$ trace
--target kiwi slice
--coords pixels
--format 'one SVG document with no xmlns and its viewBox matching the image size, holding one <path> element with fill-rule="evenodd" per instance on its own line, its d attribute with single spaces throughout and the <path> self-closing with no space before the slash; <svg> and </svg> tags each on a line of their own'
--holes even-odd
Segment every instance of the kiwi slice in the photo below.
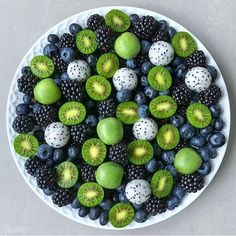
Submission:
<svg viewBox="0 0 236 236">
<path fill-rule="evenodd" d="M 157 142 L 162 149 L 166 150 L 170 150 L 176 147 L 179 142 L 180 138 L 179 132 L 177 128 L 174 126 L 170 124 L 165 124 L 167 125 L 163 125 L 159 130 L 157 136 Z"/>
<path fill-rule="evenodd" d="M 123 32 L 129 29 L 131 23 L 130 20 L 129 16 L 123 12 L 119 10 L 115 9 L 113 9 L 107 13 L 105 17 L 105 21 L 106 25 L 110 26 L 113 31 L 118 32 Z"/>
<path fill-rule="evenodd" d="M 166 95 L 161 95 L 163 96 L 159 96 L 151 100 L 150 105 L 149 103 L 149 108 L 152 115 L 157 118 L 162 119 L 170 117 L 175 114 L 175 113 L 177 110 L 177 104 L 175 100 L 171 97 Z"/>
<path fill-rule="evenodd" d="M 109 81 L 102 76 L 96 75 L 95 75 L 91 77 L 86 81 L 86 90 L 88 94 L 93 100 L 100 101 L 104 100 L 110 96 L 111 92 L 111 85 Z"/>
<path fill-rule="evenodd" d="M 89 139 L 83 144 L 82 149 L 82 155 L 85 162 L 92 166 L 96 166 L 101 164 L 104 160 L 106 156 L 107 152 L 106 146 L 101 140 L 96 138 L 91 138 L 93 139 Z"/>
<path fill-rule="evenodd" d="M 41 55 L 38 55 L 33 58 L 30 63 L 30 68 L 32 72 L 36 77 L 41 78 L 47 78 L 51 76 L 53 74 L 54 70 L 54 66 L 53 62 L 49 57 Z"/>
<path fill-rule="evenodd" d="M 94 182 L 89 182 L 87 183 L 83 183 L 85 184 L 81 185 L 77 193 L 77 197 L 80 203 L 85 206 L 88 207 L 93 207 L 97 205 L 103 200 L 104 196 L 104 191 L 102 187 L 98 184 Z"/>
<path fill-rule="evenodd" d="M 155 172 L 151 180 L 151 188 L 153 193 L 156 197 L 161 198 L 165 197 L 171 192 L 173 185 L 173 177 L 170 171 L 164 170 L 158 170 L 160 171 Z"/>
<path fill-rule="evenodd" d="M 125 203 L 117 203 L 110 209 L 109 214 L 109 220 L 112 225 L 117 228 L 121 228 L 126 226 L 130 224 L 133 220 L 135 215 L 133 207 L 129 204 Z"/>
<path fill-rule="evenodd" d="M 84 54 L 90 54 L 97 50 L 97 45 L 96 36 L 95 34 L 92 30 L 86 29 L 84 30 L 82 30 L 77 34 L 76 39 L 76 44 L 79 51 Z"/>
<path fill-rule="evenodd" d="M 30 157 L 36 154 L 38 149 L 39 143 L 36 137 L 30 134 L 21 134 L 17 136 L 16 137 L 14 140 L 14 149 L 16 153 L 23 157 Z"/>
<path fill-rule="evenodd" d="M 176 54 L 181 57 L 185 58 L 191 55 L 197 48 L 196 42 L 194 40 L 190 34 L 186 32 L 177 32 L 172 39 L 172 45 L 174 49 Z"/>
<path fill-rule="evenodd" d="M 151 144 L 148 141 L 144 140 L 133 140 L 128 146 L 128 160 L 133 164 L 137 165 L 141 165 L 147 163 L 153 156 L 153 148 Z"/>
<path fill-rule="evenodd" d="M 72 101 L 70 102 L 65 103 L 60 107 L 59 112 L 59 118 L 62 123 L 66 125 L 76 125 L 80 123 L 85 119 L 86 115 L 86 109 L 84 105 L 82 103 L 74 101 Z"/>
<path fill-rule="evenodd" d="M 149 71 L 148 76 L 148 81 L 151 87 L 158 91 L 164 91 L 170 88 L 172 84 L 172 78 L 170 73 L 165 67 L 161 66 L 155 66 Z"/>
<path fill-rule="evenodd" d="M 106 53 L 102 55 L 101 55 L 98 60 L 96 65 L 97 73 L 102 76 L 106 78 L 110 78 L 114 76 L 115 72 L 119 69 L 119 60 L 115 54 L 111 53 Z"/>
<path fill-rule="evenodd" d="M 193 126 L 197 128 L 204 128 L 208 126 L 211 123 L 212 119 L 211 113 L 209 109 L 206 105 L 199 103 L 193 103 L 189 105 L 186 112 L 189 123 Z"/>
<path fill-rule="evenodd" d="M 122 123 L 127 124 L 133 124 L 140 118 L 138 114 L 138 105 L 134 102 L 128 101 L 130 102 L 123 102 L 118 105 L 116 109 L 116 116 Z"/>
<path fill-rule="evenodd" d="M 65 161 L 58 165 L 56 169 L 56 181 L 59 187 L 60 186 L 62 188 L 70 188 L 74 186 L 77 182 L 79 173 L 78 169 L 75 164 L 71 163 L 73 162 Z"/>
</svg>

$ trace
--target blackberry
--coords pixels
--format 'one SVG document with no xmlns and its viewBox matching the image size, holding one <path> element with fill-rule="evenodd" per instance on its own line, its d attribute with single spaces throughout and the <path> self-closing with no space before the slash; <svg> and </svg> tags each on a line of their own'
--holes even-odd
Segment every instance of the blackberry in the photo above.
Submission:
<svg viewBox="0 0 236 236">
<path fill-rule="evenodd" d="M 175 148 L 175 149 L 177 152 L 181 149 L 185 147 L 189 147 L 190 146 L 188 140 L 184 139 L 182 139 Z"/>
<path fill-rule="evenodd" d="M 152 38 L 152 42 L 163 41 L 169 42 L 169 36 L 167 32 L 163 30 L 159 29 L 160 30 L 156 31 Z"/>
<path fill-rule="evenodd" d="M 158 119 L 157 121 L 158 127 L 161 127 L 162 126 L 170 123 L 170 119 L 169 118 L 165 118 L 163 119 Z"/>
<path fill-rule="evenodd" d="M 185 119 L 186 115 L 186 107 L 184 106 L 178 106 L 177 111 L 176 113 L 184 117 Z"/>
<path fill-rule="evenodd" d="M 110 117 L 114 117 L 116 113 L 116 104 L 115 100 L 111 98 L 112 99 L 110 99 L 103 101 L 97 103 L 97 108 L 99 115 L 103 118 Z"/>
<path fill-rule="evenodd" d="M 95 15 L 91 15 L 88 19 L 87 22 L 87 26 L 94 31 L 96 31 L 98 28 L 99 27 L 106 24 L 105 23 L 104 17 L 98 14 L 93 14 Z"/>
<path fill-rule="evenodd" d="M 61 48 L 75 48 L 76 46 L 76 41 L 74 36 L 70 34 L 66 33 L 64 33 L 60 38 L 58 45 Z"/>
<path fill-rule="evenodd" d="M 31 74 L 27 74 L 20 77 L 17 81 L 18 90 L 23 93 L 31 97 L 32 99 L 33 95 L 33 90 L 36 85 L 39 81 L 39 78 L 38 78 L 34 76 L 30 73 Z"/>
<path fill-rule="evenodd" d="M 42 105 L 34 114 L 36 122 L 39 126 L 44 127 L 48 126 L 49 124 L 58 120 L 57 114 L 57 110 L 54 106 L 48 105 Z"/>
<path fill-rule="evenodd" d="M 15 118 L 13 122 L 12 126 L 15 132 L 20 133 L 27 133 L 31 132 L 34 128 L 35 121 L 34 121 L 33 117 L 32 117 L 28 115 L 20 115 L 16 117 Z"/>
<path fill-rule="evenodd" d="M 141 67 L 141 65 L 145 62 L 149 60 L 148 55 L 144 55 L 140 53 L 136 56 L 135 60 L 136 66 L 137 67 Z"/>
<path fill-rule="evenodd" d="M 190 101 L 191 97 L 191 93 L 192 94 L 190 90 L 185 86 L 187 85 L 181 84 L 180 84 L 176 86 L 172 89 L 172 95 L 173 99 L 177 102 L 178 105 L 183 106 L 188 105 Z"/>
<path fill-rule="evenodd" d="M 204 179 L 202 175 L 198 173 L 193 173 L 195 174 L 185 175 L 181 175 L 179 181 L 180 181 L 180 185 L 188 192 L 190 193 L 191 192 L 195 193 L 196 192 L 204 187 Z"/>
<path fill-rule="evenodd" d="M 84 162 L 84 163 L 81 164 L 80 173 L 81 178 L 83 181 L 84 182 L 93 182 L 97 181 L 95 179 L 95 167 L 91 166 L 88 165 L 88 164 Z"/>
<path fill-rule="evenodd" d="M 211 104 L 216 104 L 219 100 L 221 97 L 222 93 L 220 88 L 215 85 L 211 85 L 208 89 L 199 93 L 199 101 L 204 104 L 208 106 L 213 105 Z"/>
<path fill-rule="evenodd" d="M 59 55 L 56 55 L 53 57 L 52 58 L 55 68 L 56 72 L 60 73 L 61 75 L 62 73 L 67 71 L 67 68 L 68 64 L 64 61 L 61 59 Z"/>
<path fill-rule="evenodd" d="M 131 164 L 127 166 L 126 170 L 126 174 L 129 181 L 136 179 L 145 179 L 145 173 L 146 175 L 145 167 L 142 165 L 135 165 Z"/>
<path fill-rule="evenodd" d="M 62 80 L 61 89 L 62 93 L 65 98 L 70 101 L 81 101 L 85 98 L 86 94 L 85 91 L 84 86 L 82 86 L 80 82 L 75 80 L 64 80 L 63 82 Z"/>
<path fill-rule="evenodd" d="M 156 32 L 158 28 L 158 22 L 154 17 L 150 16 L 143 16 L 133 24 L 133 28 L 132 31 L 142 40 L 147 40 L 151 38 L 153 36 L 154 32 Z"/>
<path fill-rule="evenodd" d="M 59 207 L 65 206 L 69 204 L 73 201 L 74 196 L 74 192 L 70 189 L 60 189 L 62 188 L 58 189 L 53 193 L 52 198 L 53 203 Z"/>
<path fill-rule="evenodd" d="M 110 147 L 109 152 L 109 158 L 110 160 L 120 164 L 124 166 L 127 164 L 128 160 L 128 148 L 127 144 L 121 143 L 114 145 Z"/>
<path fill-rule="evenodd" d="M 144 203 L 144 207 L 146 211 L 152 215 L 160 214 L 165 212 L 167 208 L 166 205 L 165 201 L 162 199 L 160 199 L 154 196 L 152 196 Z"/>
<path fill-rule="evenodd" d="M 103 25 L 99 27 L 98 28 L 95 32 L 97 40 L 98 45 L 98 49 L 99 49 L 103 52 L 107 52 L 112 48 L 115 38 L 115 33 L 107 26 Z"/>
<path fill-rule="evenodd" d="M 43 161 L 41 159 L 40 160 L 38 156 L 33 156 L 35 157 L 28 158 L 26 161 L 24 166 L 28 174 L 32 176 L 36 177 L 36 174 L 37 170 L 43 166 Z"/>
<path fill-rule="evenodd" d="M 55 185 L 55 170 L 53 168 L 46 166 L 48 165 L 43 165 L 42 167 L 37 170 L 35 175 L 38 187 L 42 189 L 51 188 L 53 188 Z"/>
<path fill-rule="evenodd" d="M 194 67 L 200 66 L 201 67 L 205 67 L 206 65 L 206 58 L 204 52 L 200 50 L 198 50 L 196 51 L 188 57 L 186 58 L 185 59 L 186 67 L 187 65 L 188 69 L 190 69 Z"/>
<path fill-rule="evenodd" d="M 77 125 L 71 126 L 71 137 L 73 141 L 74 144 L 79 146 L 81 147 L 86 140 L 87 140 L 89 136 L 91 131 L 89 127 L 85 124 L 81 124 Z"/>
</svg>

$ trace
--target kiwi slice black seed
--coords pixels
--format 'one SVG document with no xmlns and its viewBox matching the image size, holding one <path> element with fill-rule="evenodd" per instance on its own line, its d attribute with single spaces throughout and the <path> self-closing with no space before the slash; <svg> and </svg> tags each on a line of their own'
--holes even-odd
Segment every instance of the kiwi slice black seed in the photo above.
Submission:
<svg viewBox="0 0 236 236">
<path fill-rule="evenodd" d="M 129 16 L 123 12 L 119 10 L 115 9 L 113 9 L 107 13 L 105 17 L 105 21 L 106 25 L 110 26 L 113 31 L 118 32 L 123 32 L 129 29 L 131 23 L 130 20 Z"/>
<path fill-rule="evenodd" d="M 157 138 L 157 142 L 162 149 L 166 150 L 170 150 L 176 147 L 179 142 L 180 138 L 179 132 L 177 128 L 174 126 L 170 124 L 165 124 L 167 125 L 163 125 L 158 131 Z"/>
<path fill-rule="evenodd" d="M 121 121 L 122 123 L 127 124 L 133 124 L 140 118 L 138 114 L 138 105 L 134 102 L 128 101 L 130 102 L 123 102 L 118 105 L 116 109 L 116 115 L 117 119 Z"/>
<path fill-rule="evenodd" d="M 97 73 L 102 76 L 106 78 L 110 78 L 114 76 L 115 72 L 119 69 L 119 60 L 115 54 L 111 53 L 106 53 L 99 57 L 99 58 L 96 64 Z"/>
<path fill-rule="evenodd" d="M 141 165 L 147 163 L 153 156 L 153 148 L 151 144 L 148 141 L 144 140 L 133 140 L 128 146 L 128 160 L 133 164 L 137 165 Z"/>
<path fill-rule="evenodd" d="M 106 146 L 101 140 L 96 138 L 91 138 L 93 139 L 89 139 L 83 144 L 82 149 L 82 155 L 85 162 L 92 166 L 96 166 L 101 164 L 104 160 L 106 156 L 107 151 Z"/>
<path fill-rule="evenodd" d="M 96 36 L 95 34 L 92 30 L 86 29 L 84 30 L 82 30 L 77 34 L 76 39 L 76 44 L 79 51 L 84 54 L 90 54 L 97 50 L 97 45 Z"/>
<path fill-rule="evenodd" d="M 84 105 L 82 103 L 74 101 L 72 101 L 70 102 L 65 103 L 60 107 L 59 112 L 59 118 L 62 123 L 66 125 L 76 125 L 80 123 L 85 119 L 86 115 L 86 109 Z"/>
<path fill-rule="evenodd" d="M 134 219 L 135 214 L 134 211 L 133 207 L 129 204 L 125 203 L 117 203 L 110 209 L 109 214 L 109 220 L 112 225 L 117 228 L 121 228 L 126 226 L 130 224 Z"/>
<path fill-rule="evenodd" d="M 77 197 L 80 203 L 85 206 L 88 207 L 93 207 L 97 205 L 103 200 L 104 196 L 104 191 L 102 187 L 98 184 L 94 182 L 89 182 L 87 183 L 83 183 L 85 184 L 81 185 L 77 193 Z"/>
<path fill-rule="evenodd" d="M 54 66 L 53 62 L 49 57 L 41 55 L 38 55 L 33 58 L 30 63 L 30 68 L 32 72 L 36 77 L 41 78 L 47 78 L 51 76 L 53 74 L 54 70 Z"/>
<path fill-rule="evenodd" d="M 209 109 L 206 105 L 199 103 L 193 103 L 189 105 L 186 112 L 189 123 L 193 126 L 197 128 L 204 128 L 208 126 L 211 123 L 212 119 L 211 113 Z"/>
<path fill-rule="evenodd" d="M 152 192 L 156 197 L 161 198 L 168 196 L 168 195 L 171 191 L 173 186 L 173 177 L 170 171 L 164 170 L 163 170 L 156 171 L 151 180 L 151 186 Z"/>
<path fill-rule="evenodd" d="M 185 58 L 189 56 L 195 51 L 196 51 L 197 47 L 196 43 L 193 38 L 189 33 L 185 32 L 177 32 L 172 39 L 172 45 L 174 49 L 176 54 L 181 57 Z"/>
<path fill-rule="evenodd" d="M 152 88 L 153 88 L 158 91 L 164 91 L 170 88 L 172 84 L 172 78 L 170 73 L 165 67 L 161 66 L 155 66 L 149 71 L 148 76 L 148 81 Z"/>
<path fill-rule="evenodd" d="M 171 97 L 166 95 L 161 95 L 163 96 L 159 96 L 151 100 L 150 105 L 149 103 L 149 108 L 152 115 L 157 118 L 162 119 L 170 117 L 175 114 L 175 113 L 177 110 L 177 104 L 175 100 Z"/>
<path fill-rule="evenodd" d="M 14 149 L 16 153 L 23 157 L 29 157 L 34 156 L 37 152 L 37 148 L 38 150 L 39 143 L 36 137 L 30 134 L 21 134 L 17 136 L 16 137 L 14 140 Z"/>
<path fill-rule="evenodd" d="M 60 186 L 62 188 L 70 188 L 74 186 L 77 182 L 79 173 L 78 169 L 75 164 L 71 163 L 73 162 L 65 161 L 58 165 L 56 169 L 56 181 L 59 187 Z"/>
<path fill-rule="evenodd" d="M 109 81 L 102 76 L 95 75 L 91 77 L 86 81 L 86 90 L 88 94 L 93 100 L 100 101 L 104 100 L 110 96 L 111 92 L 111 85 Z"/>
</svg>

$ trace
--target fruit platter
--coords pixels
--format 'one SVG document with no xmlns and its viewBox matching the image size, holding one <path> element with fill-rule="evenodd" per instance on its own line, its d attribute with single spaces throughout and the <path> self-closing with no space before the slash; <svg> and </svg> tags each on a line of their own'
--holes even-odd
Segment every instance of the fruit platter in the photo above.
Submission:
<svg viewBox="0 0 236 236">
<path fill-rule="evenodd" d="M 63 21 L 51 29 L 34 44 L 23 59 L 15 74 L 9 94 L 6 119 L 9 143 L 16 165 L 27 183 L 42 200 L 59 213 L 82 224 L 104 229 L 133 229 L 148 226 L 162 221 L 178 213 L 194 201 L 207 187 L 216 173 L 223 159 L 229 138 L 230 122 L 230 110 L 228 94 L 221 72 L 209 52 L 195 36 L 182 26 L 170 19 L 152 11 L 129 7 L 105 7 L 82 12 Z"/>
</svg>

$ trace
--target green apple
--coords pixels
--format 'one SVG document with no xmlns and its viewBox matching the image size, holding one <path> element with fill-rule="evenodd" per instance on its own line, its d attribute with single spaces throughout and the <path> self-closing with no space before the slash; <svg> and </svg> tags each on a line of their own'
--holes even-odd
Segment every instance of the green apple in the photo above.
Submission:
<svg viewBox="0 0 236 236">
<path fill-rule="evenodd" d="M 61 98 L 61 92 L 59 88 L 53 79 L 49 78 L 47 78 L 42 80 L 35 86 L 34 91 L 34 96 L 36 100 L 42 104 L 46 105 L 55 103 L 56 102 Z"/>
<path fill-rule="evenodd" d="M 120 165 L 114 162 L 107 162 L 102 164 L 101 164 L 96 171 L 95 175 L 97 183 L 103 187 L 109 189 L 115 189 L 121 184 L 124 172 L 123 167 Z"/>
<path fill-rule="evenodd" d="M 126 59 L 127 60 L 136 57 L 140 50 L 140 44 L 139 40 L 135 34 L 129 32 L 125 32 L 118 37 L 115 42 L 115 52 L 122 58 Z"/>
<path fill-rule="evenodd" d="M 174 165 L 177 171 L 178 171 L 183 174 L 191 174 L 198 170 L 202 163 L 202 160 L 200 156 L 194 149 L 185 147 L 187 148 L 183 148 L 177 152 L 177 153 L 174 160 Z"/>
<path fill-rule="evenodd" d="M 97 126 L 97 132 L 98 136 L 102 141 L 103 142 L 108 145 L 113 145 L 118 143 L 122 140 L 124 132 L 122 123 L 117 119 L 112 117 L 108 117 L 110 118 L 107 118 L 100 120 Z"/>
</svg>

